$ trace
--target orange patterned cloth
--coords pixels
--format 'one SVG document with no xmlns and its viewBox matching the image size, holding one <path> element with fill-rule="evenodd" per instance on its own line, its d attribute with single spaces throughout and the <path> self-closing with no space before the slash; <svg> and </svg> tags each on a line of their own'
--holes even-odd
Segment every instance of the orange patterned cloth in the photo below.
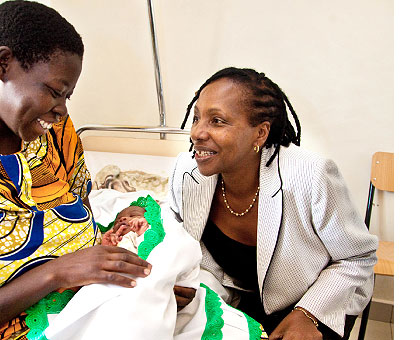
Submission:
<svg viewBox="0 0 420 340">
<path fill-rule="evenodd" d="M 91 212 L 82 202 L 87 196 L 91 189 L 90 175 L 85 165 L 82 145 L 70 118 L 65 119 L 54 125 L 46 135 L 42 135 L 32 142 L 22 142 L 22 151 L 11 155 L 0 155 L 0 286 L 6 284 L 26 271 L 45 262 L 68 253 L 99 243 L 100 236 Z M 0 339 L 16 339 L 9 334 L 20 333 L 25 327 L 22 315 L 21 316 L 1 327 Z"/>
<path fill-rule="evenodd" d="M 22 313 L 22 314 L 15 318 L 0 327 L 0 338 L 1 340 L 5 339 L 10 340 L 27 340 L 26 335 L 29 331 L 28 327 L 26 325 L 25 321 L 26 313 Z"/>
</svg>

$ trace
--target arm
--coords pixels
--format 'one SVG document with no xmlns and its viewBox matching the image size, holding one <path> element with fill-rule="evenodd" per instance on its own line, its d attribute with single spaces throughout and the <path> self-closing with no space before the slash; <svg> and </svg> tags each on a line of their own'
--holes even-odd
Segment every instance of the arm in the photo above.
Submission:
<svg viewBox="0 0 420 340">
<path fill-rule="evenodd" d="M 88 196 L 86 196 L 82 201 L 84 205 L 88 207 L 90 211 L 92 211 L 90 203 Z"/>
<path fill-rule="evenodd" d="M 344 181 L 335 164 L 331 161 L 319 160 L 315 167 L 312 180 L 311 205 L 311 215 L 314 231 L 323 243 L 330 256 L 330 262 L 320 273 L 318 277 L 303 296 L 296 304 L 312 314 L 317 319 L 339 334 L 343 334 L 346 313 L 351 314 L 357 314 L 363 309 L 372 293 L 373 285 L 373 267 L 376 262 L 375 252 L 378 244 L 376 236 L 370 235 L 363 221 L 358 214 L 351 200 Z"/>
<path fill-rule="evenodd" d="M 150 273 L 150 265 L 130 252 L 112 247 L 97 246 L 73 252 L 77 249 L 93 245 L 95 241 L 95 233 L 90 215 L 76 222 L 63 220 L 50 209 L 42 210 L 31 208 L 37 204 L 32 197 L 29 185 L 24 185 L 18 189 L 11 188 L 6 179 L 2 184 L 0 195 L 2 199 L 2 205 L 0 209 L 0 229 L 4 237 L 0 238 L 0 318 L 0 324 L 9 320 L 51 292 L 61 287 L 66 288 L 93 283 L 113 283 L 128 287 L 132 286 L 133 280 L 122 275 L 126 274 L 143 277 Z M 72 125 L 70 120 L 65 134 L 59 126 L 53 135 L 63 139 L 63 143 L 55 143 L 66 148 L 66 152 L 56 151 L 63 155 L 67 155 L 66 164 L 66 173 L 60 172 L 56 177 L 63 181 L 70 176 L 68 183 L 72 192 L 79 195 L 88 204 L 87 196 L 90 176 L 85 168 L 80 141 L 77 137 Z M 10 178 L 20 178 L 21 183 L 28 184 L 31 168 L 25 168 L 22 176 L 11 171 Z M 67 211 L 63 214 L 71 218 L 74 211 L 81 213 L 81 205 L 76 201 L 72 204 L 66 204 Z M 19 269 L 27 268 L 31 261 L 33 265 L 37 260 L 43 264 L 29 270 L 23 274 L 12 279 Z M 53 221 L 59 221 L 56 225 L 59 231 L 51 227 Z M 44 228 L 45 219 L 49 220 L 49 228 Z M 20 192 L 19 199 L 13 195 L 15 191 Z M 51 200 L 60 198 L 52 195 Z M 25 157 L 19 153 L 18 158 Z M 46 263 L 44 261 L 55 258 Z"/>
<path fill-rule="evenodd" d="M 67 288 L 86 285 L 92 283 L 111 283 L 126 287 L 135 287 L 135 281 L 121 274 L 127 274 L 139 277 L 146 277 L 150 272 L 152 266 L 134 254 L 124 249 L 117 247 L 96 246 L 85 249 L 59 257 L 31 270 L 1 287 L 0 290 L 0 324 L 6 322 L 20 313 L 51 292 L 59 288 Z"/>
<path fill-rule="evenodd" d="M 48 263 L 33 269 L 0 288 L 0 326 L 13 318 L 54 290 L 55 284 L 52 277 L 52 273 L 48 270 L 45 270 Z"/>
<path fill-rule="evenodd" d="M 316 318 L 309 312 L 305 310 L 294 310 L 286 316 L 275 330 L 269 335 L 269 340 L 275 340 L 279 339 L 288 340 L 322 340 L 323 338 L 322 334 L 318 331 L 316 322 L 317 322 Z"/>
<path fill-rule="evenodd" d="M 376 262 L 376 257 L 375 253 L 378 246 L 378 241 L 376 236 L 370 234 L 352 202 L 347 188 L 335 164 L 331 161 L 324 161 L 315 173 L 312 192 L 312 217 L 315 230 L 331 256 L 330 264 L 320 273 L 319 277 L 297 304 L 309 310 L 324 323 L 338 333 L 342 333 L 346 311 L 353 311 L 357 315 L 368 302 L 373 290 L 373 268 Z"/>
<path fill-rule="evenodd" d="M 176 300 L 177 306 L 177 311 L 181 310 L 191 302 L 194 298 L 196 294 L 196 289 L 192 288 L 179 286 L 175 285 L 174 288 L 174 292 Z"/>
</svg>

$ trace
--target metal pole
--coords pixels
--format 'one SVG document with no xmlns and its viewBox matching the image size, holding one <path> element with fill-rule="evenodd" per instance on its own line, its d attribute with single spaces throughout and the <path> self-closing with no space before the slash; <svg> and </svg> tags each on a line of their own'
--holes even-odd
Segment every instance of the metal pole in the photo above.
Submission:
<svg viewBox="0 0 420 340">
<path fill-rule="evenodd" d="M 155 30 L 154 19 L 154 14 L 152 0 L 148 0 L 148 8 L 150 27 L 152 41 L 153 55 L 154 59 L 155 79 L 158 100 L 160 120 L 160 126 L 165 127 L 166 125 L 166 117 L 164 100 L 163 95 L 162 81 L 161 76 L 159 60 L 157 39 Z M 166 138 L 164 132 L 160 136 L 161 140 Z"/>
<path fill-rule="evenodd" d="M 94 125 L 84 125 L 75 131 L 79 136 L 85 131 L 106 131 L 129 132 L 152 133 L 159 133 L 160 135 L 164 134 L 164 135 L 168 134 L 189 135 L 190 131 L 189 129 L 183 129 L 167 127 L 153 127 L 131 126 L 119 126 L 103 125 L 98 124 Z"/>
</svg>

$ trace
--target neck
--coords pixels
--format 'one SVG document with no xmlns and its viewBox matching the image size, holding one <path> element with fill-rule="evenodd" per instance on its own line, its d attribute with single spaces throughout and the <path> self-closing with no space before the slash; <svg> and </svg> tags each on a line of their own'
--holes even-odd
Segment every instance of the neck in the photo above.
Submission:
<svg viewBox="0 0 420 340">
<path fill-rule="evenodd" d="M 21 150 L 21 146 L 22 142 L 20 138 L 16 135 L 0 120 L 0 154 L 6 155 L 15 153 Z"/>
<path fill-rule="evenodd" d="M 251 194 L 255 194 L 256 189 L 259 185 L 259 177 L 260 157 L 257 157 L 259 161 L 256 161 L 246 167 L 241 168 L 234 172 L 230 172 L 222 173 L 221 175 L 224 181 L 225 190 L 231 195 L 240 197 L 245 196 Z M 256 155 L 259 156 L 260 154 Z"/>
</svg>

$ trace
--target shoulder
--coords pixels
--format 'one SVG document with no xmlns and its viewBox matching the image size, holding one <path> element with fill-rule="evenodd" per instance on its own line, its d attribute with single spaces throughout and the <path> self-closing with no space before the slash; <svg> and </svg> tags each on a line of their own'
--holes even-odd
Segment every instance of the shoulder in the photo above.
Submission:
<svg viewBox="0 0 420 340">
<path fill-rule="evenodd" d="M 301 169 L 299 170 L 315 171 L 325 167 L 335 166 L 335 162 L 316 153 L 302 148 L 292 144 L 288 147 L 281 147 L 279 154 L 279 163 L 280 169 L 284 169 L 293 168 L 296 170 Z"/>
<path fill-rule="evenodd" d="M 293 162 L 305 164 L 316 164 L 325 161 L 325 158 L 320 155 L 316 153 L 297 146 L 292 144 L 288 147 L 280 147 L 279 157 L 280 163 L 289 162 Z"/>
<path fill-rule="evenodd" d="M 290 182 L 297 185 L 298 183 L 311 185 L 312 181 L 317 181 L 321 178 L 332 176 L 335 177 L 341 177 L 339 171 L 335 162 L 316 153 L 291 144 L 289 147 L 281 147 L 278 160 L 279 171 L 283 182 Z"/>
</svg>

